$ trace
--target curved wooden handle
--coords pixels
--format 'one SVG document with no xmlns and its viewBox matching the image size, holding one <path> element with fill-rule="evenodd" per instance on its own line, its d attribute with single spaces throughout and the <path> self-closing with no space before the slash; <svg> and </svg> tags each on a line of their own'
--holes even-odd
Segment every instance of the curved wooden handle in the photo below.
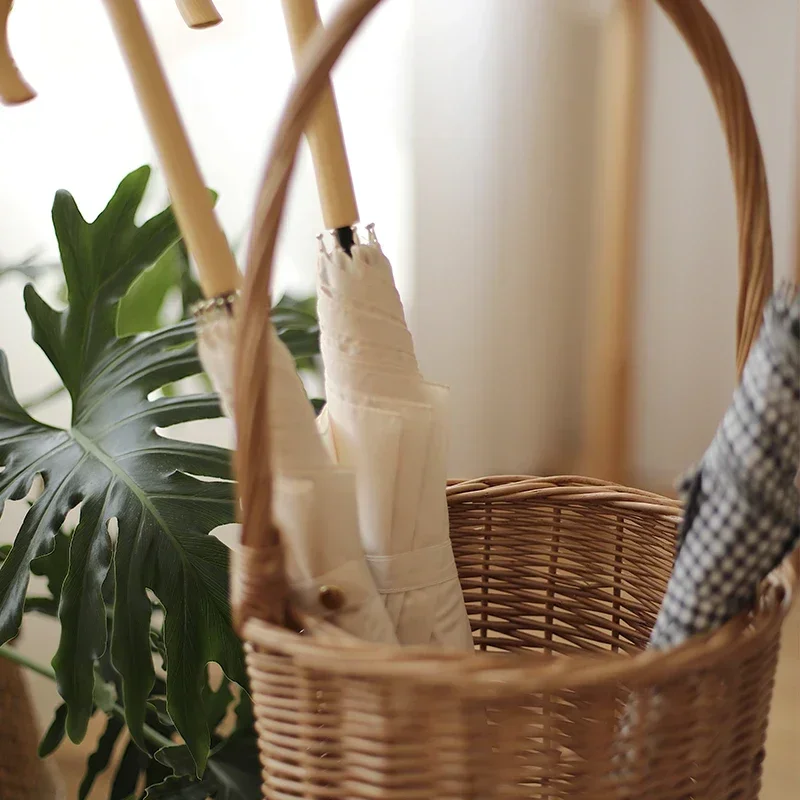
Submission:
<svg viewBox="0 0 800 800">
<path fill-rule="evenodd" d="M 176 0 L 176 4 L 181 15 L 188 26 L 194 29 L 201 29 L 214 26 L 222 22 L 222 18 L 215 6 L 212 0 Z"/>
<path fill-rule="evenodd" d="M 357 29 L 380 0 L 347 0 L 325 29 L 318 30 L 307 44 L 301 69 L 275 134 L 257 204 L 247 270 L 239 309 L 240 321 L 235 370 L 235 413 L 237 429 L 237 467 L 242 505 L 243 541 L 251 567 L 244 570 L 247 577 L 240 600 L 239 619 L 252 615 L 272 622 L 286 622 L 285 584 L 267 577 L 276 567 L 280 543 L 272 523 L 269 490 L 271 478 L 267 416 L 270 284 L 275 247 L 298 145 L 320 93 L 325 90 L 330 70 Z M 739 295 L 737 360 L 742 364 L 760 326 L 763 306 L 772 289 L 772 250 L 768 197 L 763 159 L 745 88 L 721 33 L 700 0 L 658 0 L 688 43 L 702 68 L 719 111 L 728 144 L 736 192 L 739 227 Z"/>
<path fill-rule="evenodd" d="M 7 105 L 16 105 L 24 103 L 35 98 L 36 93 L 21 75 L 11 54 L 8 39 L 8 20 L 14 0 L 0 0 L 0 101 Z"/>
<path fill-rule="evenodd" d="M 207 299 L 226 294 L 238 289 L 240 275 L 226 238 L 214 213 L 212 199 L 204 183 L 158 57 L 136 0 L 103 0 L 130 74 L 138 100 L 165 175 L 176 216 L 190 252 L 195 259 L 202 289 Z"/>
<path fill-rule="evenodd" d="M 360 220 L 338 109 L 330 80 L 327 79 L 318 99 L 305 131 L 311 151 L 325 226 L 329 229 L 350 227 Z M 287 30 L 296 69 L 302 66 L 306 45 L 321 24 L 316 0 L 283 0 L 282 5 Z"/>
</svg>

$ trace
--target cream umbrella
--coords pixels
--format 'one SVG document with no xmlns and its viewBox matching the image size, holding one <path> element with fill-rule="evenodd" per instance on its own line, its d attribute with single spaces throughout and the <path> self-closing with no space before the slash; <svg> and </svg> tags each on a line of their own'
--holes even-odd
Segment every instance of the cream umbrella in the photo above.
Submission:
<svg viewBox="0 0 800 800">
<path fill-rule="evenodd" d="M 450 542 L 446 498 L 447 388 L 427 382 L 421 375 L 390 264 L 380 247 L 372 227 L 363 243 L 354 230 L 358 213 L 333 92 L 327 89 L 307 129 L 326 226 L 334 231 L 334 243 L 329 250 L 321 239 L 317 284 L 322 356 L 325 367 L 326 407 L 317 422 L 336 463 L 355 469 L 361 539 L 373 575 L 394 624 L 399 643 L 471 650 L 471 632 Z M 301 63 L 303 47 L 320 23 L 315 0 L 283 0 L 284 14 L 296 63 Z"/>
<path fill-rule="evenodd" d="M 359 541 L 353 472 L 332 463 L 316 429 L 314 416 L 291 356 L 273 329 L 271 335 L 269 368 L 270 384 L 267 433 L 272 447 L 274 485 L 263 489 L 274 494 L 275 522 L 279 527 L 295 609 L 331 619 L 341 628 L 364 639 L 381 642 L 397 641 L 391 622 L 378 594 Z M 227 242 L 215 214 L 141 12 L 137 0 L 104 0 L 163 170 L 180 227 L 197 266 L 201 287 L 208 301 L 200 306 L 197 319 L 200 356 L 228 412 L 233 404 L 232 373 L 236 320 L 236 293 L 240 276 Z"/>
</svg>

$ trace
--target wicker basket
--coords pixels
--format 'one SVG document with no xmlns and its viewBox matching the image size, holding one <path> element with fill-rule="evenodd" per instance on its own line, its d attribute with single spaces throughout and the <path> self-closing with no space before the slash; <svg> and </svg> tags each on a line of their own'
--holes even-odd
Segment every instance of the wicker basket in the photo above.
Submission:
<svg viewBox="0 0 800 800">
<path fill-rule="evenodd" d="M 452 541 L 479 654 L 454 654 L 368 645 L 348 638 L 324 623 L 298 619 L 289 602 L 278 535 L 271 523 L 269 458 L 264 453 L 270 271 L 295 152 L 314 101 L 343 47 L 378 0 L 351 0 L 312 42 L 276 135 L 261 195 L 242 303 L 237 366 L 238 467 L 243 510 L 243 556 L 235 574 L 256 711 L 266 798 L 564 798 L 652 800 L 750 800 L 758 797 L 768 716 L 783 621 L 797 576 L 788 561 L 765 582 L 756 607 L 716 632 L 667 653 L 644 652 L 672 566 L 680 505 L 663 497 L 586 478 L 502 476 L 452 484 L 448 490 Z M 737 355 L 740 368 L 760 325 L 762 309 L 773 282 L 768 200 L 763 162 L 745 90 L 719 30 L 698 0 L 660 0 L 701 64 L 721 116 L 732 160 L 740 234 L 740 293 Z"/>
<path fill-rule="evenodd" d="M 51 800 L 60 796 L 53 775 L 48 766 L 37 756 L 38 734 L 35 722 L 35 715 L 26 684 L 18 667 L 0 656 L 0 718 L 3 722 L 3 732 L 0 738 L 0 799 L 5 800 Z"/>
</svg>

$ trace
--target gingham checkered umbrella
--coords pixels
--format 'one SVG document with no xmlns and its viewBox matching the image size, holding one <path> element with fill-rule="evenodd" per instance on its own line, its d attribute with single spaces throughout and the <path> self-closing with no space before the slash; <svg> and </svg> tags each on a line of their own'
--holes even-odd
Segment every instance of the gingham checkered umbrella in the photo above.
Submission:
<svg viewBox="0 0 800 800">
<path fill-rule="evenodd" d="M 759 584 L 800 542 L 800 493 L 796 484 L 800 451 L 800 301 L 793 290 L 778 291 L 766 307 L 763 328 L 749 356 L 738 388 L 712 443 L 699 464 L 682 482 L 686 511 L 676 561 L 649 645 L 660 650 L 677 645 L 690 637 L 716 629 L 752 604 Z"/>
</svg>

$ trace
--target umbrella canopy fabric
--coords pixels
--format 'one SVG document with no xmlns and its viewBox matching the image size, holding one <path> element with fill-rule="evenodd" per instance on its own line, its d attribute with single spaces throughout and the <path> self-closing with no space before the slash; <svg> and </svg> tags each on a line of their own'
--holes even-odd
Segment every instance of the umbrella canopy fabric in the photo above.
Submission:
<svg viewBox="0 0 800 800">
<path fill-rule="evenodd" d="M 448 389 L 426 382 L 421 375 L 390 265 L 370 227 L 368 244 L 356 244 L 349 255 L 337 246 L 331 253 L 321 245 L 318 273 L 318 313 L 321 334 L 320 343 L 325 369 L 326 408 L 317 421 L 334 461 L 355 471 L 361 539 L 373 576 L 395 626 L 399 643 L 468 650 L 474 646 L 450 542 L 446 496 Z"/>
<path fill-rule="evenodd" d="M 393 625 L 376 587 L 360 541 L 354 475 L 352 470 L 335 465 L 331 460 L 316 428 L 315 417 L 290 353 L 273 328 L 271 332 L 269 419 L 274 474 L 273 497 L 275 522 L 280 530 L 295 607 L 318 617 L 326 617 L 343 630 L 368 641 L 390 643 L 397 641 Z M 228 413 L 233 405 L 232 378 L 235 319 L 234 302 L 216 304 L 198 314 L 198 347 L 202 361 Z"/>
<path fill-rule="evenodd" d="M 750 353 L 738 388 L 712 443 L 697 468 L 682 482 L 686 509 L 675 566 L 649 643 L 653 648 L 662 649 L 678 645 L 693 635 L 713 631 L 753 603 L 759 583 L 800 543 L 800 493 L 796 484 L 800 451 L 800 300 L 788 290 L 781 290 L 767 304 L 762 330 Z"/>
</svg>

